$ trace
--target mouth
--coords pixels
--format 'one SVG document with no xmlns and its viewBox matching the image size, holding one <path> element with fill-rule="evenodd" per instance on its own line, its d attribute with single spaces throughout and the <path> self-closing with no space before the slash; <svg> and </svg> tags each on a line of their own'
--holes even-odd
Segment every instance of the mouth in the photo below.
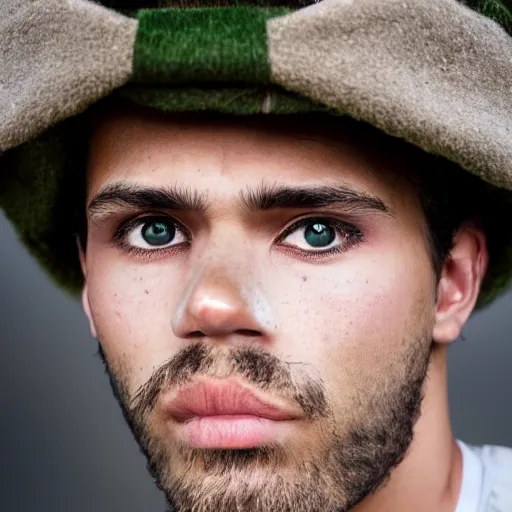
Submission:
<svg viewBox="0 0 512 512">
<path fill-rule="evenodd" d="M 297 407 L 262 396 L 232 380 L 201 381 L 180 391 L 176 397 L 164 405 L 165 414 L 173 421 L 179 440 L 194 448 L 223 449 L 247 449 L 275 442 L 281 442 L 291 435 L 296 426 L 296 420 L 303 418 L 303 413 Z"/>
</svg>

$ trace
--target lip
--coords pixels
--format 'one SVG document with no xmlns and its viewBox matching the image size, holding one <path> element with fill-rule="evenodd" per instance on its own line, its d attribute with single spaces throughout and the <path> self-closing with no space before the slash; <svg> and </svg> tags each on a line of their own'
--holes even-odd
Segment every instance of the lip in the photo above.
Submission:
<svg viewBox="0 0 512 512">
<path fill-rule="evenodd" d="M 271 401 L 259 396 L 252 390 L 239 384 L 231 379 L 223 381 L 200 381 L 193 386 L 180 391 L 174 400 L 169 403 L 166 408 L 167 413 L 180 423 L 196 417 L 225 416 L 234 415 L 250 415 L 277 421 L 283 421 L 297 419 L 300 415 L 299 411 L 295 408 L 281 404 L 272 403 Z"/>
<path fill-rule="evenodd" d="M 180 441 L 197 448 L 248 448 L 282 440 L 284 436 L 289 435 L 295 420 L 299 419 L 304 415 L 295 407 L 263 396 L 233 380 L 198 381 L 195 385 L 181 390 L 174 399 L 164 405 L 165 413 L 175 421 L 176 432 Z"/>
</svg>

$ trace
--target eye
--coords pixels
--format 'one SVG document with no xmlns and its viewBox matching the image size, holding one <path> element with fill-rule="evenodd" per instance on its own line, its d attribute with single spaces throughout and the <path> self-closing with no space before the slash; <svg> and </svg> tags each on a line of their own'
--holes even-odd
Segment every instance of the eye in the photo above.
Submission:
<svg viewBox="0 0 512 512">
<path fill-rule="evenodd" d="M 149 251 L 172 247 L 187 242 L 189 238 L 185 230 L 178 221 L 168 217 L 144 217 L 131 220 L 121 226 L 115 236 L 116 241 L 123 247 L 127 249 L 136 248 Z"/>
<path fill-rule="evenodd" d="M 301 252 L 314 253 L 323 253 L 340 252 L 346 250 L 359 241 L 363 240 L 363 235 L 360 230 L 351 224 L 337 219 L 321 218 L 304 218 L 295 223 L 284 231 L 278 241 L 285 246 L 296 249 Z"/>
</svg>

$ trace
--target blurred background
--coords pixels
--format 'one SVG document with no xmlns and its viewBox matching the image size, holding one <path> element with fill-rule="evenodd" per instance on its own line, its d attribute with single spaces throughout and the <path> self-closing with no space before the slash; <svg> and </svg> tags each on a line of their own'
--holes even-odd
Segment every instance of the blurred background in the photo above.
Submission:
<svg viewBox="0 0 512 512">
<path fill-rule="evenodd" d="M 90 337 L 87 323 L 79 303 L 69 299 L 52 285 L 37 265 L 19 244 L 11 227 L 0 212 L 0 300 L 1 346 L 4 351 L 0 359 L 1 392 L 0 511 L 5 512 L 114 512 L 165 512 L 165 501 L 146 472 L 145 461 L 122 418 L 97 352 L 97 342 Z M 468 443 L 512 445 L 512 412 L 511 401 L 512 379 L 512 292 L 475 317 L 466 326 L 463 335 L 450 349 L 449 388 L 454 435 Z"/>
</svg>

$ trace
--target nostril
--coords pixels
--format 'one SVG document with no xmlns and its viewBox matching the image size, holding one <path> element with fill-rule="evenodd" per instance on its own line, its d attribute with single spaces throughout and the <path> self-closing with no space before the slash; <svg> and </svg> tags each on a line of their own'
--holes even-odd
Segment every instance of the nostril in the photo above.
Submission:
<svg viewBox="0 0 512 512">
<path fill-rule="evenodd" d="M 240 329 L 236 330 L 236 333 L 247 336 L 255 337 L 258 336 L 262 336 L 262 333 L 256 330 L 248 329 Z"/>
<path fill-rule="evenodd" d="M 191 338 L 201 338 L 205 336 L 205 334 L 203 332 L 199 331 L 194 331 L 188 334 L 190 335 L 187 335 Z"/>
</svg>

